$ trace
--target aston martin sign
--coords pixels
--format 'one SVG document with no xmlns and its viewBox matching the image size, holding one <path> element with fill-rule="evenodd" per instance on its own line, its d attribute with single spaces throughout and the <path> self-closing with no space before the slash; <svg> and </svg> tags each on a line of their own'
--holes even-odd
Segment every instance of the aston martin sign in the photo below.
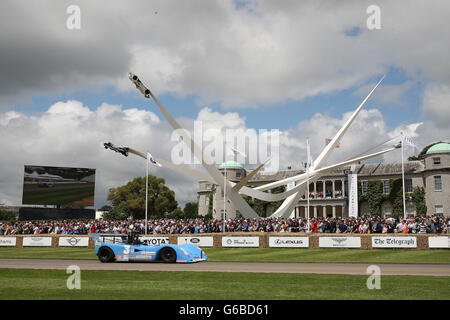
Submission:
<svg viewBox="0 0 450 320">
<path fill-rule="evenodd" d="M 319 237 L 319 247 L 324 248 L 360 248 L 361 246 L 361 238 L 359 237 Z"/>
</svg>

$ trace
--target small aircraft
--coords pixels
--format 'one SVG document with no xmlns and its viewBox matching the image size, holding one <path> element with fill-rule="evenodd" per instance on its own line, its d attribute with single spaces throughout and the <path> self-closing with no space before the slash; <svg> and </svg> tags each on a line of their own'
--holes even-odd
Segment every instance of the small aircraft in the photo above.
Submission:
<svg viewBox="0 0 450 320">
<path fill-rule="evenodd" d="M 128 156 L 129 148 L 127 147 L 118 147 L 114 145 L 110 142 L 104 144 L 105 149 L 110 149 L 116 152 L 120 153 L 125 156 Z"/>
</svg>

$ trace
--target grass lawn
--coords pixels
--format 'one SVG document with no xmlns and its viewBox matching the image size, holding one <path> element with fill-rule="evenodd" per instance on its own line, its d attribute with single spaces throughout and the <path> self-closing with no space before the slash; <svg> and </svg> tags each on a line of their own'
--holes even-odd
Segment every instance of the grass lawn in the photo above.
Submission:
<svg viewBox="0 0 450 320">
<path fill-rule="evenodd" d="M 450 299 L 450 277 L 398 276 L 381 276 L 381 290 L 368 290 L 366 286 L 367 276 L 347 275 L 274 274 L 249 273 L 175 272 L 104 271 L 81 271 L 81 290 L 68 290 L 66 286 L 68 276 L 64 270 L 32 270 L 0 269 L 0 299 L 138 299 L 160 299 L 165 300 L 194 299 L 220 300 L 225 299 L 301 299 L 421 299 Z"/>
<path fill-rule="evenodd" d="M 204 250 L 211 261 L 224 262 L 320 262 L 355 263 L 404 263 L 427 264 L 450 264 L 450 250 L 443 249 L 425 250 L 389 249 L 375 249 L 371 250 L 349 249 L 306 249 L 272 248 L 205 248 Z M 53 259 L 97 259 L 94 253 L 94 249 L 82 248 L 68 248 L 36 247 L 14 248 L 2 247 L 0 250 L 0 258 L 30 258 Z"/>
<path fill-rule="evenodd" d="M 95 185 L 92 183 L 87 183 L 85 184 L 55 184 L 53 188 L 40 188 L 35 184 L 25 184 L 23 194 L 23 204 L 39 204 L 43 205 L 48 204 L 62 205 L 86 198 L 94 196 Z"/>
</svg>

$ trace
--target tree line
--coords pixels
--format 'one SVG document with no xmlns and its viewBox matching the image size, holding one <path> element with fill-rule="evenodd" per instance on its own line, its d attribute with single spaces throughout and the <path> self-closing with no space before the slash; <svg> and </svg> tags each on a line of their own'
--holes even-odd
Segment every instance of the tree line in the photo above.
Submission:
<svg viewBox="0 0 450 320">
<path fill-rule="evenodd" d="M 131 217 L 134 219 L 145 219 L 146 181 L 145 176 L 135 178 L 126 184 L 116 188 L 110 188 L 107 199 L 112 205 L 106 205 L 98 210 L 104 211 L 103 218 L 110 220 L 122 220 Z M 178 203 L 175 199 L 175 192 L 165 185 L 165 179 L 150 175 L 148 177 L 148 219 L 155 219 L 162 218 L 185 219 L 198 217 L 198 203 L 194 202 L 187 202 L 183 210 L 179 207 Z"/>
</svg>

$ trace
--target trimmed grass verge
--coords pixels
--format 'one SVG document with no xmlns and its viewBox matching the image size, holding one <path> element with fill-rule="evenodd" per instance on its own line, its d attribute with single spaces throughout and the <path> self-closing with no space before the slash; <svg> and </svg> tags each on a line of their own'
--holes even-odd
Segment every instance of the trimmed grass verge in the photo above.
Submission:
<svg viewBox="0 0 450 320">
<path fill-rule="evenodd" d="M 60 270 L 22 270 L 0 269 L 0 299 L 86 299 L 90 300 L 113 299 L 158 299 L 167 300 L 190 299 L 226 300 L 233 299 L 256 299 L 269 300 L 292 299 L 296 300 L 313 299 L 327 300 L 340 299 L 418 299 L 423 300 L 450 299 L 450 277 L 392 276 L 381 276 L 381 290 L 369 290 L 366 286 L 367 276 L 347 275 L 272 274 L 248 273 L 155 272 L 123 271 L 81 271 L 81 290 L 68 290 L 65 284 L 69 275 Z"/>
</svg>

